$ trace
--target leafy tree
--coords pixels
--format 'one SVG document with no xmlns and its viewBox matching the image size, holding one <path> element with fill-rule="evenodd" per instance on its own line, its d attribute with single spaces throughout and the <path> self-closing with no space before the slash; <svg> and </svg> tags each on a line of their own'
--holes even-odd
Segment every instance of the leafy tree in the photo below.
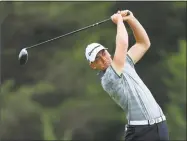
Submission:
<svg viewBox="0 0 187 141">
<path fill-rule="evenodd" d="M 168 56 L 163 64 L 164 64 L 165 69 L 167 69 L 169 74 L 166 74 L 164 78 L 163 77 L 165 84 L 166 82 L 167 90 L 167 97 L 168 95 L 170 101 L 168 105 L 167 106 L 167 112 L 166 112 L 168 124 L 169 125 L 170 137 L 173 140 L 186 140 L 186 41 L 181 41 L 180 44 L 180 49 L 178 53 L 174 53 Z"/>
<path fill-rule="evenodd" d="M 161 76 L 165 76 L 169 79 L 168 72 L 169 70 L 159 63 L 166 59 L 162 56 L 162 52 L 174 52 L 178 51 L 177 40 L 185 38 L 186 19 L 185 2 L 1 2 L 0 5 L 1 12 L 0 13 L 2 23 L 1 26 L 2 66 L 2 80 L 0 100 L 1 117 L 0 136 L 4 139 L 25 139 L 29 136 L 32 139 L 48 139 L 55 140 L 62 139 L 66 140 L 71 139 L 106 140 L 112 140 L 121 139 L 123 134 L 125 121 L 125 115 L 122 110 L 117 106 L 103 90 L 100 85 L 99 79 L 96 75 L 97 72 L 91 71 L 84 56 L 85 46 L 92 42 L 98 42 L 109 48 L 109 52 L 113 53 L 115 48 L 115 41 L 116 29 L 115 24 L 109 22 L 54 42 L 49 43 L 35 49 L 29 50 L 29 60 L 26 66 L 19 66 L 17 58 L 21 48 L 27 46 L 46 40 L 99 21 L 110 16 L 119 9 L 127 9 L 132 10 L 135 15 L 141 22 L 146 29 L 150 37 L 152 44 L 150 51 L 145 56 L 141 63 L 136 65 L 137 71 L 152 91 L 156 98 L 165 110 L 165 112 L 172 114 L 167 105 L 169 102 L 173 102 L 175 109 L 180 106 L 174 99 L 170 94 L 166 94 L 167 90 L 168 82 L 164 83 Z M 134 42 L 132 36 L 132 32 L 128 29 L 130 36 L 130 45 Z M 174 133 L 173 123 L 169 124 L 172 129 L 171 133 Z M 177 127 L 183 126 L 177 121 L 176 122 Z M 176 87 L 175 93 L 178 92 Z M 176 112 L 182 113 L 177 110 Z"/>
<path fill-rule="evenodd" d="M 1 118 L 0 123 L 1 121 L 0 132 L 0 136 L 2 140 L 6 139 L 10 140 L 17 139 L 24 139 L 22 140 L 29 139 L 42 139 L 42 124 L 40 120 L 40 114 L 42 113 L 43 109 L 37 102 L 33 100 L 33 95 L 37 93 L 42 94 L 43 94 L 49 91 L 54 91 L 53 86 L 48 83 L 42 82 L 37 84 L 33 86 L 29 85 L 23 85 L 22 87 L 15 89 L 15 81 L 11 80 L 7 80 L 2 84 L 1 89 L 0 98 L 1 102 L 0 113 Z"/>
</svg>

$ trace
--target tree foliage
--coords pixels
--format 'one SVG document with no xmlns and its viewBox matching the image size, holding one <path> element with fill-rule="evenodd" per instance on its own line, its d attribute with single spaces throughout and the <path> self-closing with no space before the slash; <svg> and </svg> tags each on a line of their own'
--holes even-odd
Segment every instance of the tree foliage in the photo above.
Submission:
<svg viewBox="0 0 187 141">
<path fill-rule="evenodd" d="M 165 66 L 168 71 L 168 73 L 170 74 L 163 78 L 167 86 L 167 94 L 169 98 L 170 102 L 167 106 L 167 114 L 170 132 L 171 139 L 177 140 L 181 140 L 181 139 L 185 140 L 186 138 L 186 41 L 181 41 L 180 44 L 180 49 L 178 53 L 173 53 L 169 56 L 166 59 L 164 63 Z M 176 134 L 171 134 L 174 132 L 176 132 Z M 177 128 L 177 130 L 174 129 Z"/>
<path fill-rule="evenodd" d="M 11 140 L 15 139 L 68 140 L 118 140 L 123 139 L 125 119 L 125 114 L 122 109 L 117 106 L 103 89 L 100 84 L 100 79 L 95 72 L 90 69 L 84 55 L 85 47 L 92 42 L 98 42 L 109 48 L 109 52 L 113 55 L 115 47 L 116 26 L 111 22 L 106 23 L 101 25 L 49 43 L 29 50 L 29 58 L 28 63 L 24 66 L 20 66 L 18 60 L 18 54 L 23 47 L 32 45 L 55 37 L 97 22 L 109 17 L 119 9 L 130 9 L 140 22 L 145 28 L 151 40 L 151 48 L 141 61 L 136 66 L 137 72 L 152 92 L 155 98 L 164 110 L 168 121 L 171 139 L 186 139 L 185 134 L 186 115 L 184 111 L 186 106 L 186 76 L 185 72 L 186 66 L 186 30 L 186 2 L 74 2 L 41 2 L 34 2 L 16 1 L 6 2 L 4 1 L 0 3 L 1 31 L 1 76 L 0 111 L 0 139 L 6 139 Z M 135 42 L 132 32 L 126 23 L 129 34 L 129 41 L 131 46 Z M 181 44 L 177 44 L 180 40 L 184 40 Z"/>
</svg>

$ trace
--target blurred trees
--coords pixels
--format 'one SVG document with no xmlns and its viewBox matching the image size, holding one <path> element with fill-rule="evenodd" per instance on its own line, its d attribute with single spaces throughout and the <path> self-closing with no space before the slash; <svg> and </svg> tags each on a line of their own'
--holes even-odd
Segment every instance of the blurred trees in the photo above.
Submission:
<svg viewBox="0 0 187 141">
<path fill-rule="evenodd" d="M 107 23 L 41 46 L 30 50 L 28 63 L 24 66 L 20 66 L 17 59 L 19 52 L 23 47 L 32 45 L 40 42 L 97 22 L 109 17 L 119 9 L 128 9 L 132 11 L 145 28 L 151 40 L 151 48 L 141 61 L 136 66 L 137 71 L 153 93 L 154 96 L 163 109 L 167 117 L 170 130 L 171 139 L 185 139 L 186 121 L 185 106 L 186 108 L 186 77 L 185 73 L 186 69 L 186 4 L 185 2 L 1 2 L 0 7 L 2 12 L 0 14 L 2 22 L 1 27 L 1 42 L 2 50 L 1 75 L 0 114 L 1 118 L 0 135 L 0 139 L 40 139 L 51 140 L 60 139 L 111 140 L 118 140 L 123 138 L 125 119 L 125 113 L 110 98 L 101 87 L 99 78 L 94 71 L 90 70 L 87 62 L 84 56 L 85 47 L 92 42 L 98 42 L 109 48 L 109 52 L 113 53 L 115 48 L 115 44 L 116 26 L 111 22 Z M 128 28 L 130 39 L 130 45 L 134 44 L 134 39 L 132 35 L 132 31 Z M 180 40 L 185 40 L 184 42 L 179 43 Z"/>
<path fill-rule="evenodd" d="M 168 70 L 169 74 L 166 74 L 164 78 L 163 79 L 167 86 L 167 93 L 170 100 L 170 102 L 167 106 L 167 113 L 168 121 L 170 132 L 170 138 L 176 140 L 181 140 L 181 139 L 185 140 L 186 138 L 186 41 L 181 41 L 180 44 L 180 49 L 178 53 L 174 53 L 168 56 L 164 63 L 162 64 L 166 65 L 163 67 Z M 174 132 L 177 134 L 172 134 Z M 174 130 L 177 129 L 176 131 Z"/>
</svg>

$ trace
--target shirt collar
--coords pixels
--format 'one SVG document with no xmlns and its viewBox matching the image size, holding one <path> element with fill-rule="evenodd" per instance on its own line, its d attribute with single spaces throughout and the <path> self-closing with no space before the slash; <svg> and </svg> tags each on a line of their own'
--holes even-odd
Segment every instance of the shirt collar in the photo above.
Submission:
<svg viewBox="0 0 187 141">
<path fill-rule="evenodd" d="M 99 75 L 100 79 L 101 79 L 105 73 L 107 71 L 105 70 L 103 71 L 99 71 L 97 74 L 98 77 Z"/>
</svg>

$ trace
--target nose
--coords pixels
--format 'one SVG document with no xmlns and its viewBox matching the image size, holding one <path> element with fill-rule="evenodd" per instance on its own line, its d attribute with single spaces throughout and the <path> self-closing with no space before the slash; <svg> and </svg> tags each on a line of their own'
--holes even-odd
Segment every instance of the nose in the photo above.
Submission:
<svg viewBox="0 0 187 141">
<path fill-rule="evenodd" d="M 106 57 L 102 55 L 100 55 L 100 57 L 104 64 L 105 60 L 106 62 Z"/>
</svg>

